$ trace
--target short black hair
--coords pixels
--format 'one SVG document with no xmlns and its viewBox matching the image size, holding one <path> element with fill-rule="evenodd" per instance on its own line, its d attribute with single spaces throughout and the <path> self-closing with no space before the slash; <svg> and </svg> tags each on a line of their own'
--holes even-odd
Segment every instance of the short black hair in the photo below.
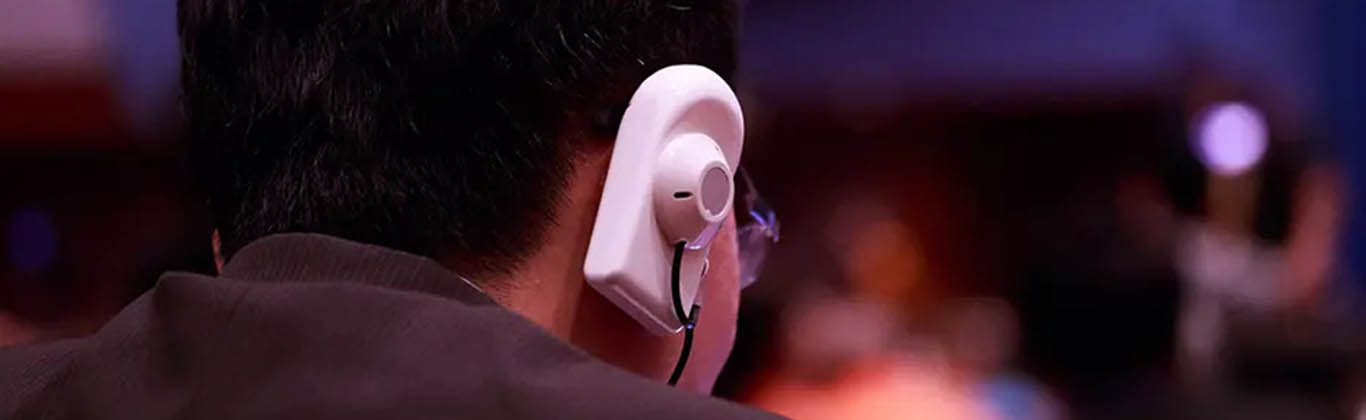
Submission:
<svg viewBox="0 0 1366 420">
<path fill-rule="evenodd" d="M 553 218 L 552 210 L 561 198 L 580 142 L 597 137 L 582 131 L 598 109 L 623 106 L 638 83 L 654 71 L 672 64 L 703 64 L 729 78 L 735 69 L 737 7 L 732 0 L 178 0 L 178 24 L 182 53 L 182 100 L 190 167 L 201 183 L 226 257 L 254 239 L 276 233 L 313 231 L 425 255 L 448 254 L 477 268 L 506 271 L 532 250 Z"/>
</svg>

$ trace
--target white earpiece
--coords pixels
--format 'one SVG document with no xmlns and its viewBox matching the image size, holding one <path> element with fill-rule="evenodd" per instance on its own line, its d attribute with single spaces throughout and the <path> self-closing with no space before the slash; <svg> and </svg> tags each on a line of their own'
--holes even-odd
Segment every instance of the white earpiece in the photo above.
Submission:
<svg viewBox="0 0 1366 420">
<path fill-rule="evenodd" d="M 697 296 L 711 242 L 729 214 L 734 195 L 732 178 L 743 144 L 743 116 L 736 95 L 720 76 L 703 66 L 683 65 L 664 68 L 645 80 L 633 96 L 620 124 L 583 270 L 590 285 L 654 333 L 662 335 L 679 332 L 684 325 L 675 312 L 671 283 L 674 253 L 677 243 L 687 243 L 681 259 L 678 297 L 683 308 L 691 307 Z"/>
</svg>

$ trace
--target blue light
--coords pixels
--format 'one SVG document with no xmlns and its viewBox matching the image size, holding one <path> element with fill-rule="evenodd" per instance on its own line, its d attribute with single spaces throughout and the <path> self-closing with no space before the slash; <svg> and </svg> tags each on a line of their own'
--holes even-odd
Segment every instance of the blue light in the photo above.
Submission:
<svg viewBox="0 0 1366 420">
<path fill-rule="evenodd" d="M 37 274 L 49 268 L 56 259 L 58 236 L 51 217 L 42 209 L 32 206 L 21 206 L 10 215 L 6 230 L 6 246 L 10 262 L 21 272 L 29 274 Z"/>
</svg>

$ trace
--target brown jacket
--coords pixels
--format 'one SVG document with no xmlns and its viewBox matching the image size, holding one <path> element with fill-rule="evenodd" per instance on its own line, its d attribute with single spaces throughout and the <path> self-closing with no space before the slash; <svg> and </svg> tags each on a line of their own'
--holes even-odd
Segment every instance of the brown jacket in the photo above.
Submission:
<svg viewBox="0 0 1366 420">
<path fill-rule="evenodd" d="M 501 308 L 447 270 L 425 258 L 321 235 L 289 234 L 264 238 L 242 249 L 217 278 L 189 273 L 167 273 L 154 289 L 137 299 L 92 337 L 0 350 L 0 419 L 709 419 L 755 419 L 772 417 L 725 401 L 685 393 L 614 368 L 562 343 L 520 317 Z"/>
</svg>

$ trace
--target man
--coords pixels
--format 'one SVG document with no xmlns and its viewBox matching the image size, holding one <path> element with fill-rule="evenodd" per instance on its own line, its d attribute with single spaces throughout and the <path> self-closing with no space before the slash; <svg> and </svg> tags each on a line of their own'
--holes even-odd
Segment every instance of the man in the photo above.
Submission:
<svg viewBox="0 0 1366 420">
<path fill-rule="evenodd" d="M 725 0 L 504 1 L 492 0 L 180 0 L 179 7 L 185 118 L 192 166 L 202 182 L 213 217 L 219 277 L 172 272 L 92 337 L 0 352 L 0 418 L 594 418 L 762 418 L 761 413 L 663 385 L 680 354 L 682 336 L 655 337 L 585 284 L 582 266 L 613 142 L 612 124 L 599 117 L 623 106 L 641 80 L 662 66 L 699 63 L 727 76 L 734 70 L 736 6 Z M 733 341 L 739 286 L 734 224 L 730 222 L 713 247 L 701 297 L 708 307 L 679 387 L 705 393 L 718 373 Z"/>
</svg>

